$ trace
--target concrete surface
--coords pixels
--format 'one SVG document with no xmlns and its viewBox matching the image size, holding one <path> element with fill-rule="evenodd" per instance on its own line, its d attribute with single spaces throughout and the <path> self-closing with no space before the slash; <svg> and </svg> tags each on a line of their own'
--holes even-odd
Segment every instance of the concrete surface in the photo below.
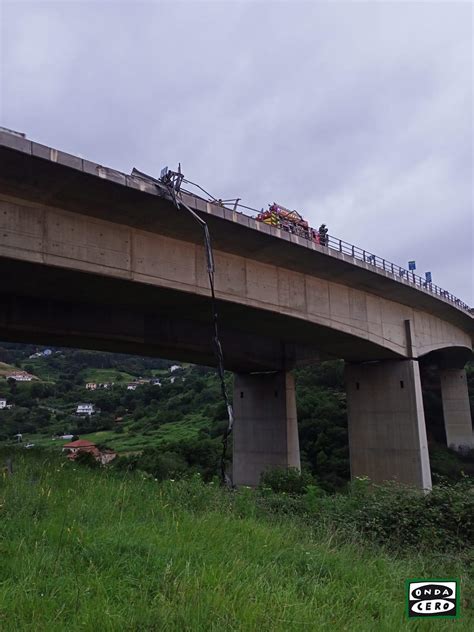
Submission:
<svg viewBox="0 0 474 632">
<path fill-rule="evenodd" d="M 466 374 L 465 369 L 441 369 L 440 374 L 442 399 L 447 445 L 457 450 L 470 449 L 474 448 L 474 440 L 471 414 Z"/>
<path fill-rule="evenodd" d="M 292 374 L 287 372 L 235 375 L 234 384 L 234 412 L 235 418 L 233 434 L 233 484 L 255 486 L 259 484 L 261 475 L 266 469 L 275 467 L 284 468 L 291 467 L 300 468 L 300 457 L 294 379 Z"/>
<path fill-rule="evenodd" d="M 171 310 L 179 303 L 198 320 L 208 323 L 210 308 L 204 249 L 201 244 L 123 225 L 9 196 L 0 195 L 0 264 L 11 270 L 11 279 L 4 273 L 0 282 L 0 292 L 30 296 L 38 293 L 40 298 L 60 296 L 76 303 L 78 295 L 94 304 L 103 304 L 103 294 L 93 294 L 93 277 L 122 281 L 121 303 L 129 304 L 138 288 L 153 288 L 150 298 L 151 304 Z M 236 329 L 269 336 L 286 343 L 312 343 L 321 353 L 352 360 L 416 357 L 448 347 L 464 349 L 467 357 L 472 349 L 470 326 L 472 317 L 461 326 L 431 313 L 396 302 L 376 293 L 375 286 L 371 291 L 355 286 L 351 276 L 334 281 L 319 277 L 322 268 L 317 265 L 307 273 L 222 251 L 215 248 L 216 275 L 215 279 L 216 295 L 221 302 L 221 310 Z M 91 292 L 80 286 L 78 273 L 89 275 Z M 48 277 L 63 279 L 63 284 L 39 283 L 40 279 Z M 20 262 L 30 264 L 29 272 L 22 278 Z M 411 323 L 412 339 L 408 345 L 406 321 Z M 58 269 L 70 273 L 58 276 Z"/>
<path fill-rule="evenodd" d="M 346 380 L 351 476 L 356 477 L 368 476 L 375 483 L 391 480 L 423 489 L 431 489 L 431 477 L 418 362 L 413 360 L 402 360 L 346 365 Z"/>
<path fill-rule="evenodd" d="M 151 183 L 92 162 L 11 134 L 0 131 L 0 182 L 5 193 L 22 191 L 21 197 L 37 202 L 43 201 L 57 207 L 73 210 L 92 216 L 165 234 L 174 235 L 189 241 L 200 241 L 199 232 L 183 211 L 177 213 L 173 205 L 162 197 L 164 192 Z M 387 297 L 410 306 L 415 302 L 419 307 L 450 318 L 466 322 L 467 312 L 445 298 L 433 295 L 428 289 L 416 287 L 407 280 L 387 270 L 383 270 L 339 252 L 316 245 L 312 242 L 258 222 L 244 214 L 228 210 L 191 195 L 183 194 L 183 200 L 200 214 L 209 224 L 216 245 L 223 250 L 247 255 L 252 253 L 254 259 L 269 263 L 285 264 L 289 268 L 306 271 L 318 264 L 321 278 L 351 277 L 354 286 L 362 285 L 376 287 Z"/>
</svg>

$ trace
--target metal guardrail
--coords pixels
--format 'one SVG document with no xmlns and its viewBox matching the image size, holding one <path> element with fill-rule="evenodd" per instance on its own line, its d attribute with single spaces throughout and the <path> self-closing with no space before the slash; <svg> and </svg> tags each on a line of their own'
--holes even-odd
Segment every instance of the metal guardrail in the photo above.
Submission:
<svg viewBox="0 0 474 632">
<path fill-rule="evenodd" d="M 451 302 L 460 308 L 472 313 L 471 307 L 449 292 L 430 282 L 411 271 L 405 269 L 374 254 L 335 237 L 328 235 L 325 246 L 354 258 L 372 265 L 377 268 L 389 273 L 396 277 L 402 278 L 417 286 Z"/>
<path fill-rule="evenodd" d="M 417 274 L 361 248 L 328 234 L 326 237 L 326 243 L 321 245 L 366 263 L 391 274 L 396 279 L 404 279 L 416 286 L 450 302 L 471 314 L 474 314 L 474 309 L 449 292 L 430 282 L 428 282 Z M 248 211 L 252 211 L 258 214 L 259 210 L 240 203 L 240 198 L 229 200 L 219 200 L 211 196 L 201 187 L 189 181 L 185 181 L 197 187 L 209 195 L 210 199 L 204 201 L 216 204 L 222 207 L 235 212 L 252 217 L 237 208 L 242 208 Z M 192 192 L 181 189 L 183 191 L 197 197 L 202 197 Z M 230 209 L 225 203 L 234 202 Z"/>
</svg>

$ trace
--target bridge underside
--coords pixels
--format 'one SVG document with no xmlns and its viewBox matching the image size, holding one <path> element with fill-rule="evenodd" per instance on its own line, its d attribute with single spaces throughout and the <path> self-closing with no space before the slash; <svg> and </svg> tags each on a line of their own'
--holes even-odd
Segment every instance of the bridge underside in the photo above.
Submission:
<svg viewBox="0 0 474 632">
<path fill-rule="evenodd" d="M 176 359 L 212 366 L 215 362 L 212 344 L 211 302 L 208 297 L 81 272 L 0 258 L 0 339 L 99 349 Z M 395 358 L 394 352 L 348 334 L 276 313 L 219 301 L 218 308 L 221 335 L 227 369 L 238 372 L 291 369 L 296 366 L 330 358 L 377 360 Z"/>
</svg>

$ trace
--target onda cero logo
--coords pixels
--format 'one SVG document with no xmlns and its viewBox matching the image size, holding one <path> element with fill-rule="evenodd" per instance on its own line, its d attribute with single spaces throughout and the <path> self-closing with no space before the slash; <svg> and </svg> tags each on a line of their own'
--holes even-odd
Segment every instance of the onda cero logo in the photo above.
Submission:
<svg viewBox="0 0 474 632">
<path fill-rule="evenodd" d="M 407 580 L 407 611 L 408 617 L 448 617 L 452 618 L 458 616 L 459 591 L 457 580 L 426 580 L 415 579 L 411 580 Z"/>
</svg>

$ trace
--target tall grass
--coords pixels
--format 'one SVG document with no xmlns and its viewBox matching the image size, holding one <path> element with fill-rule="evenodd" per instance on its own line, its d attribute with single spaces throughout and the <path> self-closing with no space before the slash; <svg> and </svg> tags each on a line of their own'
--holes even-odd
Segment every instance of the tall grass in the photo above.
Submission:
<svg viewBox="0 0 474 632">
<path fill-rule="evenodd" d="M 160 483 L 138 474 L 120 476 L 115 472 L 88 470 L 49 456 L 17 453 L 14 458 L 14 475 L 0 475 L 0 630 L 45 632 L 85 630 L 118 631 L 270 631 L 317 630 L 378 631 L 452 629 L 452 621 L 405 620 L 404 580 L 409 577 L 461 576 L 465 585 L 469 580 L 461 562 L 444 557 L 396 557 L 362 544 L 357 539 L 343 544 L 327 527 L 311 528 L 292 518 L 262 514 L 249 489 L 232 495 L 214 485 L 205 485 L 198 479 Z M 464 606 L 455 630 L 474 630 L 473 613 Z"/>
</svg>

